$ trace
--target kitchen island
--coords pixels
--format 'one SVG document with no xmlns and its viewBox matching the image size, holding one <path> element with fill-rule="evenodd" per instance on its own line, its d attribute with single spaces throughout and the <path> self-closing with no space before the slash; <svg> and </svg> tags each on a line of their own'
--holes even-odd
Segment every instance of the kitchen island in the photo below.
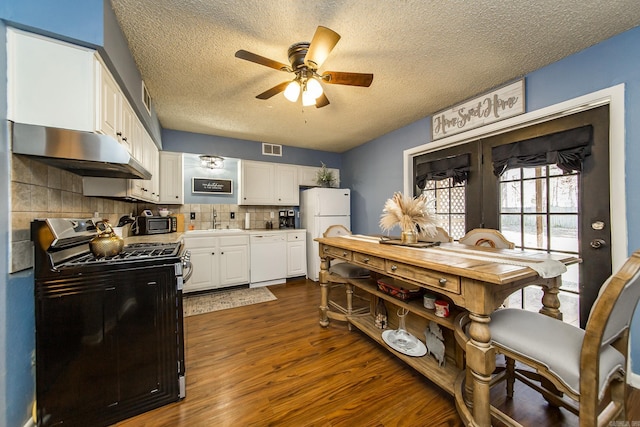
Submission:
<svg viewBox="0 0 640 427">
<path fill-rule="evenodd" d="M 416 336 L 432 320 L 443 329 L 447 360 L 442 366 L 428 355 L 413 358 L 396 352 L 399 357 L 455 397 L 457 409 L 466 425 L 490 426 L 492 415 L 499 416 L 498 411 L 491 407 L 489 399 L 489 383 L 495 367 L 495 350 L 492 346 L 489 325 L 491 313 L 501 305 L 510 294 L 531 284 L 543 285 L 543 313 L 561 318 L 560 305 L 557 295 L 565 265 L 580 262 L 573 256 L 467 246 L 454 243 L 428 248 L 422 248 L 383 244 L 377 238 L 355 235 L 319 239 L 321 261 L 320 282 L 321 289 L 320 324 L 325 328 L 329 323 L 329 268 L 333 258 L 368 268 L 372 273 L 372 280 L 352 279 L 350 283 L 371 295 L 370 312 L 369 316 L 346 316 L 349 322 L 382 345 L 381 330 L 375 326 L 373 317 L 379 300 L 384 300 L 386 305 L 407 310 L 412 316 L 407 318 L 407 329 Z M 420 304 L 401 301 L 377 290 L 376 279 L 381 277 L 424 288 L 451 303 L 452 313 L 468 314 L 470 322 L 463 332 L 454 319 L 438 317 Z M 393 310 L 389 310 L 390 321 L 393 326 Z M 464 351 L 464 359 L 459 352 Z"/>
</svg>

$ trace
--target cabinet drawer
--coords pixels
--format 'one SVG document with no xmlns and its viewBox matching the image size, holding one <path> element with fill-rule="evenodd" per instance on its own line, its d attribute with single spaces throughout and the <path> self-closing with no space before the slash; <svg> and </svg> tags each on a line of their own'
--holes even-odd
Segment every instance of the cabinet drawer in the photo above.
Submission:
<svg viewBox="0 0 640 427">
<path fill-rule="evenodd" d="M 334 258 L 338 258 L 346 260 L 351 262 L 352 256 L 352 251 L 335 247 L 322 245 L 321 251 L 323 255 L 328 255 Z"/>
<path fill-rule="evenodd" d="M 372 268 L 380 270 L 385 270 L 385 259 L 377 257 L 359 253 L 353 253 L 353 262 Z"/>
<path fill-rule="evenodd" d="M 217 238 L 207 237 L 191 237 L 189 238 L 184 238 L 185 247 L 188 249 L 203 248 L 211 248 L 217 246 Z"/>
<path fill-rule="evenodd" d="M 234 245 L 249 245 L 250 240 L 248 235 L 241 235 L 239 236 L 227 236 L 219 237 L 219 241 L 221 246 Z"/>
<path fill-rule="evenodd" d="M 306 239 L 306 232 L 304 231 L 301 231 L 297 232 L 288 232 L 287 235 L 287 241 L 291 242 L 292 241 L 305 241 Z"/>
<path fill-rule="evenodd" d="M 440 290 L 460 294 L 460 280 L 458 276 L 448 274 L 421 268 L 397 262 L 386 260 L 386 272 L 393 276 L 409 279 L 419 283 L 422 283 L 431 287 L 435 290 Z"/>
</svg>

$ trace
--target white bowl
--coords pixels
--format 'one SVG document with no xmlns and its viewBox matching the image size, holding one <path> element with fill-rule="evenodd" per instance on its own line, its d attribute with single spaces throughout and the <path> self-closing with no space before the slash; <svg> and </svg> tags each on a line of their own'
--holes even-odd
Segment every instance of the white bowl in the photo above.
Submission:
<svg viewBox="0 0 640 427">
<path fill-rule="evenodd" d="M 165 209 L 160 209 L 158 212 L 161 217 L 165 217 L 169 215 L 169 211 Z"/>
</svg>

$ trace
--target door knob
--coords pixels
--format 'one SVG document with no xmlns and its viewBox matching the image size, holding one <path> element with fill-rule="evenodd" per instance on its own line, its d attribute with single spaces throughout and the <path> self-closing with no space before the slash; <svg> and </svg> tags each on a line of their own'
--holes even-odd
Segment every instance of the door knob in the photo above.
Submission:
<svg viewBox="0 0 640 427">
<path fill-rule="evenodd" d="M 606 242 L 602 239 L 594 239 L 590 242 L 590 246 L 594 249 L 599 249 L 606 245 Z"/>
</svg>

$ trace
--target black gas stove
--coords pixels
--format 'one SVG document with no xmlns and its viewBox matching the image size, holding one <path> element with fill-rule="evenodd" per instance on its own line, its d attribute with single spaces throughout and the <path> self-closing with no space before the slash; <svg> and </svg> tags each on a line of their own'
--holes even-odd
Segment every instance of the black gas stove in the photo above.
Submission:
<svg viewBox="0 0 640 427">
<path fill-rule="evenodd" d="M 181 243 L 137 243 L 128 245 L 116 256 L 98 258 L 91 253 L 89 243 L 99 233 L 91 219 L 52 218 L 32 221 L 31 228 L 34 252 L 36 331 L 36 397 L 39 426 L 68 425 L 108 426 L 130 417 L 178 400 L 185 397 L 184 341 L 182 303 L 182 286 L 191 274 L 189 255 Z"/>
<path fill-rule="evenodd" d="M 58 269 L 83 266 L 84 265 L 88 266 L 100 264 L 130 263 L 152 261 L 159 264 L 169 258 L 176 258 L 180 256 L 181 243 L 135 243 L 126 245 L 121 253 L 110 257 L 96 257 L 91 253 L 87 253 L 75 259 L 70 260 L 58 265 Z"/>
</svg>

